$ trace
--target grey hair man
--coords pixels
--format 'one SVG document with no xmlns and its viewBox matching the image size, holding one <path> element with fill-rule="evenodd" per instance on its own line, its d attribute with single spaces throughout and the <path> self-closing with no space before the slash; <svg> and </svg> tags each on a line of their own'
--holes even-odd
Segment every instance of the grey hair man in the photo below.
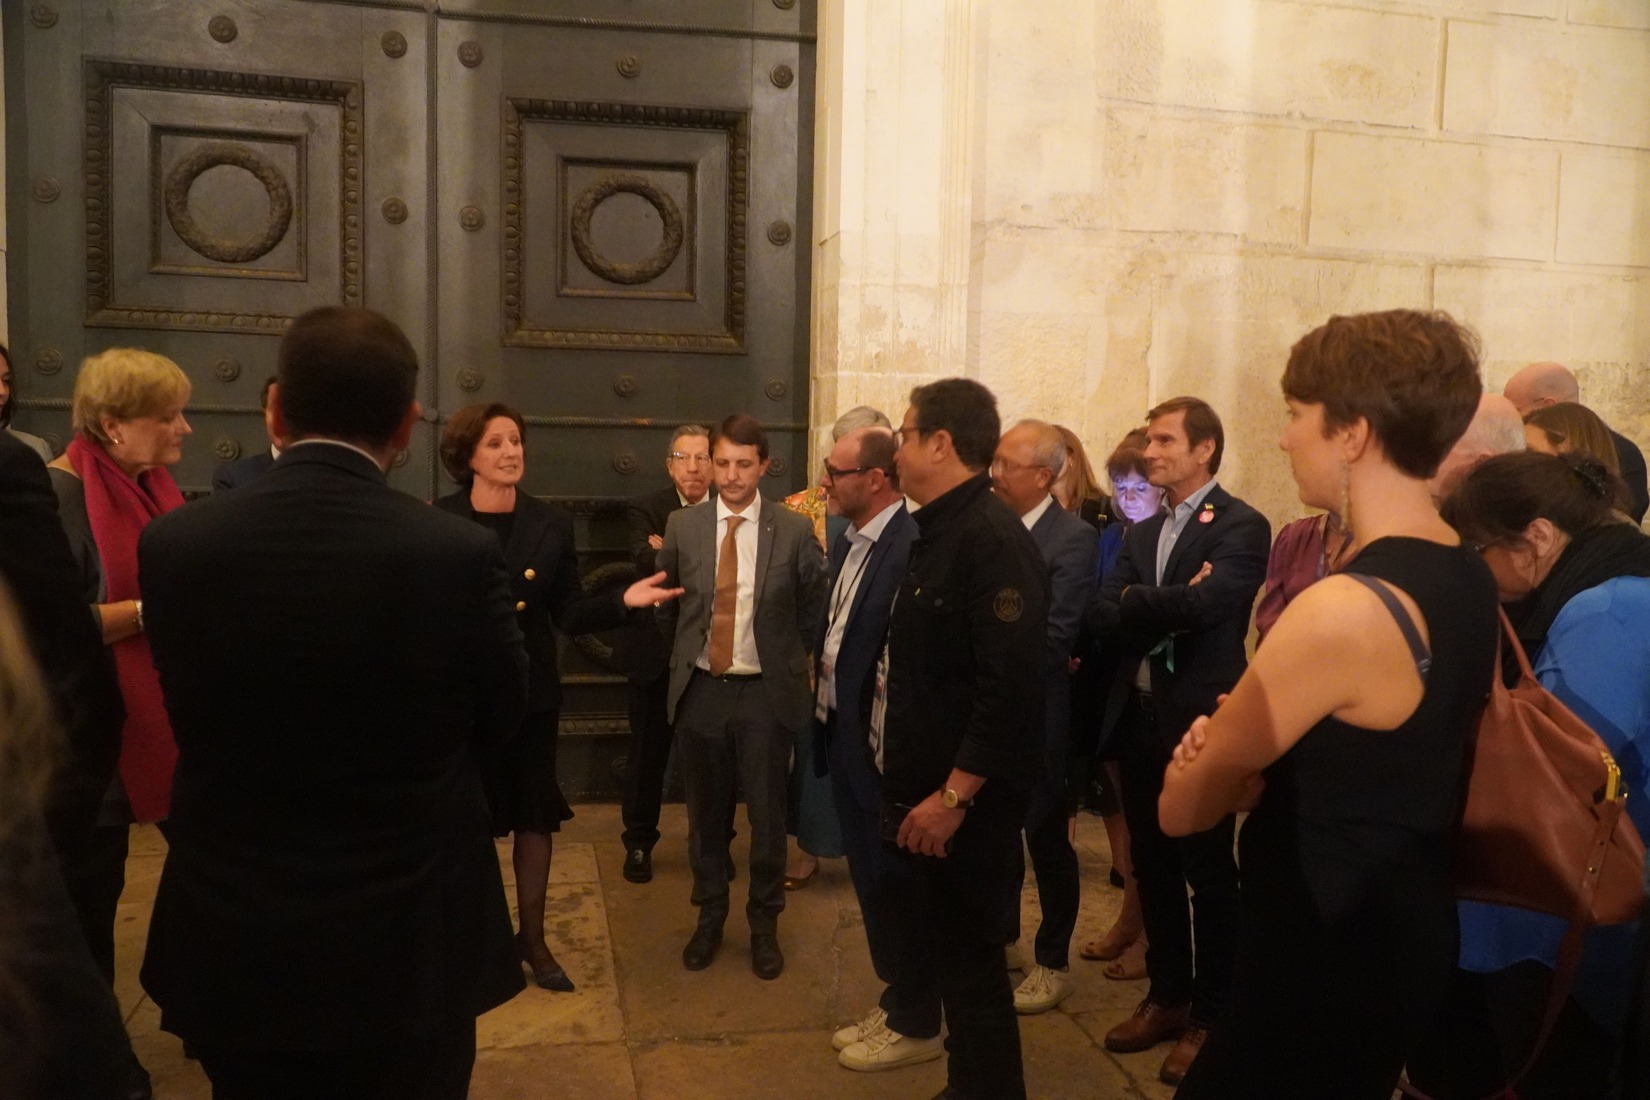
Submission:
<svg viewBox="0 0 1650 1100">
<path fill-rule="evenodd" d="M 1526 446 L 1523 423 L 1517 408 L 1507 397 L 1487 391 L 1481 396 L 1477 411 L 1466 430 L 1447 454 L 1428 485 L 1435 502 L 1445 499 L 1467 474 L 1483 460 L 1494 455 L 1524 450 Z"/>
</svg>

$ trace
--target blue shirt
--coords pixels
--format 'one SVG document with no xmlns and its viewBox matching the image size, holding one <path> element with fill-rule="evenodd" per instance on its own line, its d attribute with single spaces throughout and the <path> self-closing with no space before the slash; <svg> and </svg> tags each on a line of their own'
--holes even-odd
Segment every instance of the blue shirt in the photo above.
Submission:
<svg viewBox="0 0 1650 1100">
<path fill-rule="evenodd" d="M 1533 665 L 1539 681 L 1597 733 L 1618 762 L 1628 794 L 1625 810 L 1642 835 L 1650 836 L 1650 596 L 1650 578 L 1620 577 L 1579 593 L 1561 608 Z M 1475 902 L 1460 902 L 1461 969 L 1487 974 L 1529 959 L 1552 966 L 1567 922 L 1551 915 Z M 1635 923 L 1591 929 L 1573 996 L 1612 1035 L 1620 1031 L 1630 991 Z"/>
</svg>

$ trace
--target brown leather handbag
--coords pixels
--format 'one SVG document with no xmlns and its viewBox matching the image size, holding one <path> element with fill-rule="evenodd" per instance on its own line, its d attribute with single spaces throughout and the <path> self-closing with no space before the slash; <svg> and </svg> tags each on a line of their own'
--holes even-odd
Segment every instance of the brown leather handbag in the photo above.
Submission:
<svg viewBox="0 0 1650 1100">
<path fill-rule="evenodd" d="M 1636 919 L 1645 903 L 1642 876 L 1645 846 L 1631 820 L 1622 816 L 1625 799 L 1620 770 L 1598 735 L 1538 682 L 1504 610 L 1500 617 L 1506 640 L 1517 658 L 1522 677 L 1514 688 L 1505 688 L 1497 671 L 1472 753 L 1465 813 L 1456 849 L 1456 891 L 1459 898 L 1541 911 L 1585 925 L 1622 923 Z"/>
</svg>

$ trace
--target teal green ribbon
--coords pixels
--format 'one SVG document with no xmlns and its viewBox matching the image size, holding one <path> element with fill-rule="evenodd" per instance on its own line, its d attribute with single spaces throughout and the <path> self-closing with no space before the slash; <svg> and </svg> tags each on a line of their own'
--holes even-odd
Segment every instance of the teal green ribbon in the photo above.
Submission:
<svg viewBox="0 0 1650 1100">
<path fill-rule="evenodd" d="M 1164 657 L 1167 671 L 1171 673 L 1175 672 L 1174 641 L 1174 635 L 1166 637 L 1146 655 L 1148 660 L 1153 657 L 1161 655 Z"/>
</svg>

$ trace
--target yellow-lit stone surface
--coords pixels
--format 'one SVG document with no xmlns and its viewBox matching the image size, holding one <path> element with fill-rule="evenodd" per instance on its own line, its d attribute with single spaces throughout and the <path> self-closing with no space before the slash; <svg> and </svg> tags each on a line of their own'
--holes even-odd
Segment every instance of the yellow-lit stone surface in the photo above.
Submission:
<svg viewBox="0 0 1650 1100">
<path fill-rule="evenodd" d="M 1518 23 L 1484 24 L 1463 21 L 1450 23 L 1447 56 L 1448 86 L 1442 119 L 1447 130 L 1472 134 L 1489 134 L 1650 148 L 1650 96 L 1644 95 L 1644 78 L 1650 59 L 1650 36 L 1634 31 L 1575 28 L 1560 30 Z"/>
<path fill-rule="evenodd" d="M 1321 133 L 1315 142 L 1310 243 L 1319 247 L 1448 256 L 1479 256 L 1502 259 L 1545 260 L 1552 258 L 1559 158 L 1557 150 L 1461 143 L 1347 133 Z"/>
<path fill-rule="evenodd" d="M 1365 10 L 1334 4 L 1301 4 L 1270 0 L 1116 0 L 1102 4 L 1100 94 L 1106 98 L 1268 115 L 1417 126 L 1427 123 L 1436 79 L 1439 21 L 1415 15 Z"/>
<path fill-rule="evenodd" d="M 1650 154 L 1609 150 L 1590 149 L 1567 151 L 1563 156 L 1558 223 L 1557 260 L 1566 263 L 1650 267 Z"/>
<path fill-rule="evenodd" d="M 1568 19 L 1573 23 L 1635 29 L 1650 29 L 1650 5 L 1640 0 L 1569 0 Z"/>
<path fill-rule="evenodd" d="M 535 1100 L 550 1096 L 595 1100 L 817 1100 L 933 1095 L 945 1085 L 941 1062 L 880 1074 L 856 1074 L 837 1065 L 829 1043 L 832 1030 L 865 1014 L 881 990 L 870 968 L 859 912 L 843 860 L 826 861 L 815 884 L 790 896 L 779 930 L 788 965 L 780 979 L 765 983 L 751 975 L 743 905 L 745 825 L 735 847 L 741 866 L 725 943 L 711 968 L 692 974 L 681 966 L 679 953 L 693 927 L 682 806 L 666 806 L 652 883 L 640 887 L 623 880 L 618 808 L 587 804 L 558 836 L 546 924 L 552 948 L 579 988 L 574 994 L 555 994 L 532 987 L 478 1021 L 478 1054 L 470 1095 L 477 1100 Z M 1053 1013 L 1020 1019 L 1029 1095 L 1040 1100 L 1168 1100 L 1173 1091 L 1155 1080 L 1167 1047 L 1131 1057 L 1108 1054 L 1098 1043 L 1105 1030 L 1131 1013 L 1146 983 L 1106 981 L 1098 965 L 1075 958 L 1076 992 Z M 134 828 L 117 948 L 117 983 L 138 1054 L 155 1079 L 157 1100 L 207 1100 L 211 1089 L 198 1065 L 184 1059 L 178 1039 L 159 1030 L 159 1011 L 137 985 L 136 974 L 164 843 L 153 827 Z M 1082 815 L 1077 836 L 1085 897 L 1073 945 L 1102 934 L 1114 918 L 1122 894 L 1105 883 L 1110 861 L 1099 819 Z M 1027 949 L 1037 921 L 1035 883 L 1028 883 L 1024 896 L 1023 927 Z M 499 856 L 508 883 L 508 843 L 500 842 Z"/>
</svg>

